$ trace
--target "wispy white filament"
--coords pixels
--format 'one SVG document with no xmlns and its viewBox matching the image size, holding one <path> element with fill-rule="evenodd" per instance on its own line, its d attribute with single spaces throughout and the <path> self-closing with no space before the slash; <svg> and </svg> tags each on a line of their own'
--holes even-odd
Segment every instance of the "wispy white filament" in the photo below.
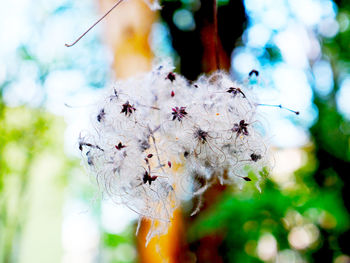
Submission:
<svg viewBox="0 0 350 263">
<path fill-rule="evenodd" d="M 113 201 L 123 204 L 140 215 L 151 220 L 152 225 L 147 237 L 147 242 L 154 236 L 166 233 L 174 211 L 185 197 L 192 196 L 200 197 L 215 179 L 222 184 L 234 184 L 240 186 L 250 181 L 251 171 L 260 179 L 260 171 L 267 166 L 267 147 L 257 128 L 259 121 L 257 120 L 255 99 L 250 90 L 235 82 L 224 72 L 217 72 L 208 76 L 201 76 L 195 83 L 190 83 L 183 77 L 172 72 L 171 64 L 165 63 L 157 66 L 149 73 L 123 81 L 119 81 L 111 88 L 96 110 L 93 119 L 94 130 L 88 137 L 80 138 L 80 148 L 86 164 L 96 177 L 97 182 Z M 199 211 L 198 206 L 194 212 Z"/>
</svg>

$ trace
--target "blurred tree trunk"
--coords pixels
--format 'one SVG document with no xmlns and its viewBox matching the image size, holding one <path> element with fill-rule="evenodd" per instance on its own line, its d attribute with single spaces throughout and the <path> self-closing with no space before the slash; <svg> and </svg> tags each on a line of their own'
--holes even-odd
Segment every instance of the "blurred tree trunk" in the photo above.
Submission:
<svg viewBox="0 0 350 263">
<path fill-rule="evenodd" d="M 112 12 L 109 15 L 104 22 L 105 41 L 112 50 L 114 59 L 113 62 L 113 68 L 117 77 L 120 78 L 126 78 L 140 72 L 144 72 L 150 70 L 153 56 L 149 43 L 149 37 L 152 25 L 156 18 L 156 12 L 154 12 L 141 0 L 134 0 L 130 1 L 124 1 Z M 99 0 L 100 4 L 101 13 L 104 13 L 111 8 L 115 1 L 113 0 Z"/>
<path fill-rule="evenodd" d="M 181 73 L 191 80 L 197 79 L 198 74 L 211 72 L 220 69 L 228 71 L 230 66 L 230 55 L 237 39 L 242 34 L 245 15 L 242 1 L 231 1 L 225 8 L 219 9 L 219 20 L 216 20 L 216 0 L 201 1 L 201 7 L 194 14 L 196 25 L 195 30 L 188 32 L 181 31 L 173 24 L 173 14 L 182 5 L 180 1 L 165 2 L 161 11 L 161 15 L 169 27 L 174 47 L 180 56 L 181 64 Z M 118 78 L 125 78 L 133 75 L 138 72 L 149 70 L 152 62 L 152 53 L 149 44 L 149 36 L 152 24 L 156 18 L 156 13 L 150 10 L 142 0 L 133 0 L 121 4 L 105 21 L 105 40 L 112 49 L 114 57 L 113 65 L 115 73 Z M 217 249 L 221 242 L 221 237 L 206 238 L 197 248 L 196 255 L 190 253 L 185 238 L 186 229 L 190 220 L 188 215 L 183 215 L 179 208 L 175 213 L 168 234 L 154 239 L 145 248 L 145 240 L 150 224 L 146 219 L 142 220 L 137 242 L 140 262 L 195 262 L 196 258 L 201 262 L 222 262 L 221 258 Z M 225 189 L 217 183 L 205 193 L 203 209 L 210 207 Z M 103 13 L 112 6 L 115 1 L 107 0 L 99 0 Z M 205 249 L 207 253 L 202 253 Z"/>
<path fill-rule="evenodd" d="M 172 41 L 172 46 L 176 51 L 180 58 L 180 63 L 179 67 L 182 75 L 191 80 L 195 80 L 201 73 L 207 73 L 217 69 L 216 59 L 218 54 L 220 64 L 218 68 L 228 70 L 230 66 L 230 57 L 236 42 L 240 39 L 246 22 L 246 18 L 244 6 L 242 0 L 231 0 L 226 4 L 218 7 L 217 12 L 217 30 L 219 37 L 216 49 L 214 39 L 215 34 L 214 21 L 214 0 L 201 1 L 198 9 L 195 7 L 187 7 L 193 14 L 194 20 L 196 25 L 194 30 L 184 31 L 178 28 L 175 24 L 173 18 L 175 12 L 184 6 L 181 1 L 168 1 L 161 7 L 160 14 L 162 18 L 168 25 Z"/>
<path fill-rule="evenodd" d="M 193 31 L 181 31 L 174 23 L 173 16 L 177 9 L 184 8 L 180 1 L 174 1 L 166 2 L 161 11 L 161 16 L 167 23 L 171 34 L 173 47 L 180 56 L 180 69 L 182 74 L 187 78 L 194 81 L 201 73 L 209 73 L 218 70 L 230 71 L 230 56 L 237 41 L 241 37 L 246 19 L 245 10 L 242 1 L 231 1 L 226 5 L 217 8 L 216 0 L 201 1 L 200 9 L 193 11 L 196 27 Z M 220 247 L 222 243 L 223 237 L 218 234 L 205 236 L 194 243 L 182 245 L 182 254 L 189 255 L 175 262 L 214 262 L 219 263 L 224 261 L 220 252 Z M 210 208 L 218 201 L 225 189 L 219 182 L 215 182 L 204 194 L 202 198 L 203 202 L 201 212 Z M 191 224 L 196 220 L 196 216 L 190 217 L 190 214 L 183 215 L 184 229 L 190 228 Z M 190 251 L 186 251 L 189 247 Z"/>
</svg>

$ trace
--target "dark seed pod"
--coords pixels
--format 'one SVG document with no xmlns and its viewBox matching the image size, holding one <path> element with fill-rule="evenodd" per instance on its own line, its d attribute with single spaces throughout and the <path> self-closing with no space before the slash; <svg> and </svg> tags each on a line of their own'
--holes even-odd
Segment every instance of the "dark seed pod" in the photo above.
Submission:
<svg viewBox="0 0 350 263">
<path fill-rule="evenodd" d="M 101 109 L 101 110 L 97 116 L 97 121 L 100 122 L 104 119 L 105 113 L 104 109 Z"/>
<path fill-rule="evenodd" d="M 172 72 L 169 72 L 166 78 L 167 79 L 171 81 L 172 82 L 176 79 L 176 75 Z"/>
<path fill-rule="evenodd" d="M 259 76 L 259 72 L 256 70 L 254 69 L 250 71 L 249 76 L 250 77 L 255 74 L 257 78 Z"/>
<path fill-rule="evenodd" d="M 117 146 L 116 144 L 115 147 L 117 150 L 120 150 L 126 147 L 126 146 L 121 143 L 123 142 L 119 142 Z"/>
<path fill-rule="evenodd" d="M 263 157 L 259 154 L 256 154 L 254 153 L 250 155 L 252 161 L 256 162 L 262 158 Z"/>
</svg>

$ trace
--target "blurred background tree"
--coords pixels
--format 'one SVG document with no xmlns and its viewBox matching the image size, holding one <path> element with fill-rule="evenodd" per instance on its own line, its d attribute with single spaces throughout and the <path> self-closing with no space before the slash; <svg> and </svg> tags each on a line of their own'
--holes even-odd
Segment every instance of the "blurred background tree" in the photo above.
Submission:
<svg viewBox="0 0 350 263">
<path fill-rule="evenodd" d="M 67 178 L 65 175 L 71 164 L 64 155 L 62 147 L 63 139 L 60 135 L 64 129 L 63 120 L 37 109 L 30 109 L 23 107 L 17 107 L 13 108 L 7 107 L 1 101 L 0 118 L 0 176 L 0 191 L 1 195 L 0 202 L 0 258 L 1 262 L 22 262 L 38 260 L 42 262 L 49 260 L 54 255 L 59 256 L 61 252 L 60 245 L 60 234 L 62 211 L 63 193 Z M 32 240 L 29 236 L 35 237 L 35 246 L 31 245 Z M 47 247 L 45 251 L 41 251 L 41 247 Z M 21 254 L 16 253 L 20 248 Z M 34 231 L 40 228 L 40 232 Z M 30 247 L 32 251 L 26 251 Z M 32 256 L 35 250 L 36 256 Z"/>
</svg>

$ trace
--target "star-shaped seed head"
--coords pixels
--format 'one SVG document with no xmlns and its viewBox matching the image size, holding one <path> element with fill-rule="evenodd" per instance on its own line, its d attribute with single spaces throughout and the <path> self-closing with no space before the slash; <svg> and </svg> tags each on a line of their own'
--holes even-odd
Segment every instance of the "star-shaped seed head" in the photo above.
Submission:
<svg viewBox="0 0 350 263">
<path fill-rule="evenodd" d="M 127 102 L 122 105 L 122 108 L 121 113 L 125 113 L 125 115 L 126 117 L 129 113 L 129 117 L 135 110 L 136 112 L 136 108 L 127 101 Z"/>
<path fill-rule="evenodd" d="M 188 113 L 186 111 L 186 107 L 174 107 L 176 108 L 172 108 L 172 115 L 173 115 L 172 119 L 173 121 L 177 119 L 179 121 L 181 121 Z"/>
<path fill-rule="evenodd" d="M 237 133 L 237 137 L 241 134 L 248 136 L 249 134 L 247 127 L 249 125 L 247 122 L 246 124 L 244 120 L 242 120 L 238 123 L 240 124 L 235 123 L 233 129 L 232 127 L 232 131 Z"/>
<path fill-rule="evenodd" d="M 117 150 L 120 150 L 126 147 L 126 146 L 121 143 L 123 142 L 119 142 L 117 146 L 116 144 L 115 147 Z"/>
<path fill-rule="evenodd" d="M 148 181 L 149 185 L 159 177 L 157 176 L 151 176 L 149 172 L 147 171 L 145 171 L 143 175 L 142 182 L 143 180 L 143 184 L 146 184 Z"/>
<path fill-rule="evenodd" d="M 208 132 L 205 131 L 199 128 L 200 129 L 196 130 L 195 134 L 195 138 L 196 138 L 202 142 L 204 144 L 206 141 L 207 143 Z"/>
</svg>

